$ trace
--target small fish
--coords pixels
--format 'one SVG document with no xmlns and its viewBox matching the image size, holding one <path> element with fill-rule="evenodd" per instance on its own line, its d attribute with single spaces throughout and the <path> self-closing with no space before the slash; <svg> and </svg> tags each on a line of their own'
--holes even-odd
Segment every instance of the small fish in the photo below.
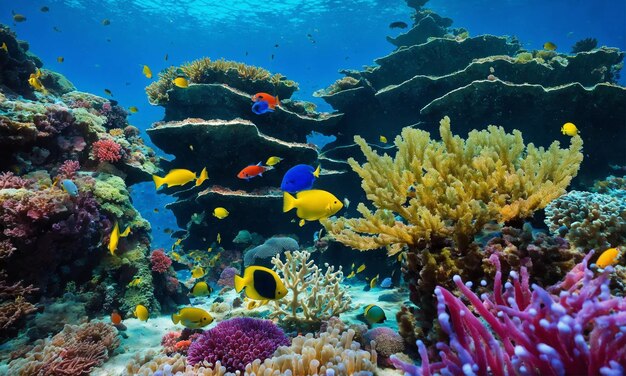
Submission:
<svg viewBox="0 0 626 376">
<path fill-rule="evenodd" d="M 561 131 L 563 135 L 573 136 L 577 135 L 579 131 L 576 126 L 572 123 L 571 122 L 567 122 L 562 126 Z"/>
<path fill-rule="evenodd" d="M 346 196 L 343 200 L 344 205 L 347 209 L 349 207 L 350 203 L 349 199 Z"/>
<path fill-rule="evenodd" d="M 407 23 L 401 21 L 397 21 L 389 24 L 389 28 L 393 29 L 395 28 L 404 29 L 408 27 Z"/>
<path fill-rule="evenodd" d="M 115 325 L 117 325 L 121 324 L 122 320 L 122 318 L 120 314 L 116 311 L 115 310 L 111 313 L 110 318 L 111 322 Z"/>
<path fill-rule="evenodd" d="M 277 48 L 279 47 L 279 44 L 275 44 L 274 47 Z"/>
<path fill-rule="evenodd" d="M 134 287 L 138 286 L 141 282 L 141 278 L 134 278 L 129 284 L 128 282 L 128 287 Z"/>
<path fill-rule="evenodd" d="M 145 78 L 151 79 L 152 77 L 152 72 L 150 68 L 146 65 L 143 65 L 142 73 L 147 77 Z"/>
<path fill-rule="evenodd" d="M 261 266 L 250 266 L 245 268 L 243 277 L 238 275 L 234 275 L 234 285 L 237 293 L 245 288 L 246 295 L 249 299 L 258 300 L 277 300 L 285 297 L 288 292 L 282 281 L 275 271 Z"/>
<path fill-rule="evenodd" d="M 138 112 L 138 108 L 135 106 L 130 106 L 129 108 L 129 112 L 132 113 L 136 113 Z"/>
<path fill-rule="evenodd" d="M 24 15 L 15 13 L 13 11 L 13 20 L 16 22 L 23 22 L 27 20 L 27 19 Z"/>
<path fill-rule="evenodd" d="M 200 281 L 195 284 L 191 290 L 191 294 L 196 297 L 207 296 L 213 291 L 211 287 L 205 282 L 204 281 Z"/>
<path fill-rule="evenodd" d="M 354 271 L 350 271 L 352 272 L 347 276 L 345 277 L 348 279 L 353 278 L 355 276 L 355 272 Z"/>
<path fill-rule="evenodd" d="M 379 140 L 381 143 L 385 143 L 385 145 L 388 141 L 386 137 L 382 135 L 379 136 Z"/>
<path fill-rule="evenodd" d="M 120 234 L 118 222 L 115 222 L 114 227 L 111 233 L 108 248 L 111 254 L 111 255 L 115 256 L 115 250 L 116 252 L 118 246 L 119 240 L 122 237 L 127 237 L 130 233 L 130 226 L 129 226 L 121 233 Z"/>
<path fill-rule="evenodd" d="M 213 216 L 219 219 L 222 219 L 226 218 L 229 214 L 228 210 L 222 207 L 216 207 L 213 212 Z"/>
<path fill-rule="evenodd" d="M 211 253 L 213 249 L 212 247 L 208 247 L 207 250 L 208 253 Z"/>
<path fill-rule="evenodd" d="M 53 31 L 57 32 L 61 32 L 61 31 L 57 26 L 53 26 Z"/>
<path fill-rule="evenodd" d="M 40 11 L 46 13 L 44 12 L 48 12 L 50 10 L 48 6 L 44 6 L 40 8 Z"/>
<path fill-rule="evenodd" d="M 209 261 L 209 267 L 213 268 L 219 259 L 220 259 L 221 255 L 222 254 L 218 253 Z"/>
<path fill-rule="evenodd" d="M 111 90 L 105 88 L 104 91 L 104 93 L 110 96 L 113 96 L 112 92 L 111 91 Z"/>
<path fill-rule="evenodd" d="M 379 277 L 378 273 L 370 282 L 369 287 L 370 285 L 370 289 L 373 289 L 377 284 Z"/>
<path fill-rule="evenodd" d="M 557 47 L 554 43 L 547 41 L 549 42 L 545 42 L 543 46 L 544 49 L 549 51 L 553 51 L 557 49 Z"/>
<path fill-rule="evenodd" d="M 179 238 L 179 240 L 178 238 L 174 244 L 176 245 L 180 245 L 182 241 L 182 238 Z"/>
<path fill-rule="evenodd" d="M 156 175 L 153 175 L 153 179 L 157 190 L 163 185 L 167 185 L 168 188 L 175 186 L 182 186 L 196 179 L 196 174 L 190 170 L 184 169 L 173 169 L 168 172 L 164 177 L 160 177 Z"/>
<path fill-rule="evenodd" d="M 47 94 L 47 90 L 46 89 L 41 82 L 40 79 L 42 75 L 41 70 L 37 68 L 35 72 L 35 73 L 30 74 L 30 76 L 28 80 L 29 85 L 35 89 L 35 90 L 40 91 L 45 94 Z"/>
<path fill-rule="evenodd" d="M 386 320 L 386 316 L 383 310 L 379 306 L 372 304 L 371 304 L 366 307 L 365 306 L 364 313 L 365 319 L 371 324 L 381 323 L 385 321 Z"/>
<path fill-rule="evenodd" d="M 0 49 L 4 50 L 8 55 L 8 48 L 5 42 L 4 41 L 0 47 Z"/>
<path fill-rule="evenodd" d="M 195 268 L 191 270 L 192 277 L 198 279 L 198 278 L 202 278 L 205 274 L 205 273 L 204 269 L 200 266 L 196 266 Z"/>
<path fill-rule="evenodd" d="M 179 262 L 181 258 L 180 254 L 179 254 L 175 252 L 171 252 L 171 255 L 174 260 L 178 262 Z"/>
<path fill-rule="evenodd" d="M 303 219 L 302 218 L 299 222 L 299 227 L 303 227 L 305 225 L 306 221 Z"/>
<path fill-rule="evenodd" d="M 216 239 L 217 243 L 220 244 L 221 244 L 221 235 L 222 234 L 218 233 Z"/>
<path fill-rule="evenodd" d="M 213 322 L 213 317 L 206 311 L 202 309 L 194 307 L 188 307 L 181 309 L 178 313 L 172 314 L 171 318 L 174 324 L 180 324 L 190 329 L 198 329 L 206 326 Z"/>
<path fill-rule="evenodd" d="M 180 88 L 188 88 L 189 84 L 189 81 L 184 77 L 178 77 L 174 79 L 172 81 L 174 85 Z"/>
<path fill-rule="evenodd" d="M 610 248 L 606 250 L 601 254 L 596 262 L 596 265 L 601 268 L 606 268 L 607 266 L 614 265 L 618 262 L 619 256 L 619 252 L 617 248 Z"/>
<path fill-rule="evenodd" d="M 297 193 L 296 198 L 287 192 L 283 192 L 283 212 L 287 212 L 295 208 L 298 209 L 296 213 L 299 218 L 312 221 L 330 217 L 339 211 L 343 206 L 342 202 L 332 194 L 326 191 L 320 190 L 307 190 Z"/>
<path fill-rule="evenodd" d="M 283 177 L 281 184 L 281 190 L 291 193 L 296 193 L 301 191 L 308 190 L 312 188 L 315 180 L 319 177 L 321 169 L 320 165 L 315 168 L 309 165 L 304 164 L 300 164 L 290 168 Z"/>
<path fill-rule="evenodd" d="M 262 173 L 263 173 L 274 168 L 270 166 L 263 166 L 260 161 L 257 165 L 250 165 L 242 169 L 236 176 L 240 179 L 244 179 L 248 180 L 257 176 L 262 177 Z"/>
<path fill-rule="evenodd" d="M 57 61 L 58 63 L 62 63 L 64 62 L 64 58 L 63 56 L 59 56 L 58 58 L 57 56 Z"/>
<path fill-rule="evenodd" d="M 208 174 L 205 166 L 201 172 L 199 176 L 196 180 L 195 186 L 199 186 L 205 181 L 208 179 Z"/>
<path fill-rule="evenodd" d="M 276 55 L 272 54 L 271 55 L 270 59 L 273 60 L 275 56 Z"/>
<path fill-rule="evenodd" d="M 266 164 L 268 166 L 273 166 L 277 164 L 282 161 L 282 158 L 276 156 L 272 156 L 267 159 Z"/>
<path fill-rule="evenodd" d="M 167 61 L 168 61 L 168 54 L 166 53 L 164 57 L 164 60 Z"/>
<path fill-rule="evenodd" d="M 254 114 L 261 115 L 269 112 L 273 112 L 274 110 L 270 108 L 268 103 L 265 101 L 258 101 L 253 104 L 251 109 Z"/>
<path fill-rule="evenodd" d="M 62 189 L 72 197 L 74 197 L 78 196 L 79 190 L 75 183 L 71 180 L 67 179 L 65 179 L 61 181 L 61 185 Z"/>
<path fill-rule="evenodd" d="M 252 97 L 252 101 L 254 102 L 263 101 L 267 102 L 268 105 L 270 109 L 274 110 L 276 106 L 280 106 L 280 102 L 278 96 L 275 97 L 267 93 L 261 92 L 259 92 Z"/>
<path fill-rule="evenodd" d="M 359 273 L 365 270 L 366 269 L 366 265 L 364 264 L 361 265 L 357 268 L 356 273 Z"/>
<path fill-rule="evenodd" d="M 102 25 L 107 26 L 111 24 L 111 21 L 108 19 L 103 19 L 101 22 Z"/>
<path fill-rule="evenodd" d="M 352 263 L 351 268 L 351 270 L 354 270 L 355 268 L 355 263 Z"/>
<path fill-rule="evenodd" d="M 133 315 L 141 321 L 147 321 L 149 317 L 149 313 L 148 309 L 144 306 L 140 304 L 138 305 L 137 305 L 133 313 Z"/>
<path fill-rule="evenodd" d="M 383 280 L 380 284 L 381 287 L 384 288 L 391 288 L 392 286 L 392 279 L 389 277 L 388 277 L 384 279 Z"/>
<path fill-rule="evenodd" d="M 166 228 L 162 231 L 166 234 L 170 234 L 173 233 L 173 230 L 170 228 Z"/>
<path fill-rule="evenodd" d="M 189 147 L 190 151 L 194 151 L 194 149 L 193 145 L 190 144 Z"/>
</svg>

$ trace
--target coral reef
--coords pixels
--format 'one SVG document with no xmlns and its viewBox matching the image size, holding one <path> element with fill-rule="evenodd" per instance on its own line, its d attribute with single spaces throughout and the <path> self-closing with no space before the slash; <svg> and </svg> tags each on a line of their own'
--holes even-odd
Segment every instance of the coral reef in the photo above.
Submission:
<svg viewBox="0 0 626 376">
<path fill-rule="evenodd" d="M 626 202 L 622 199 L 617 198 L 607 194 L 578 191 L 573 191 L 551 202 L 546 208 L 546 217 L 545 221 L 551 232 L 562 235 L 575 246 L 585 250 L 594 249 L 600 251 L 623 244 L 626 240 Z"/>
<path fill-rule="evenodd" d="M 389 359 L 391 355 L 402 352 L 405 349 L 403 337 L 393 330 L 387 327 L 379 327 L 368 330 L 363 336 L 362 343 L 365 342 L 365 347 L 367 350 L 371 346 L 377 352 L 378 365 L 387 367 L 392 366 Z"/>
<path fill-rule="evenodd" d="M 585 38 L 578 41 L 572 46 L 571 53 L 574 54 L 581 52 L 588 52 L 596 48 L 598 42 L 596 38 Z"/>
<path fill-rule="evenodd" d="M 318 327 L 323 321 L 339 315 L 350 308 L 351 299 L 345 287 L 341 286 L 343 275 L 341 265 L 336 272 L 334 266 L 325 265 L 327 271 L 323 271 L 310 259 L 311 253 L 304 251 L 284 252 L 285 261 L 281 261 L 281 255 L 273 256 L 272 261 L 274 268 L 289 292 L 284 298 L 272 302 L 274 308 L 268 317 L 278 319 L 281 325 L 290 329 L 307 330 Z"/>
<path fill-rule="evenodd" d="M 438 287 L 436 293 L 438 301 L 439 321 L 443 330 L 450 338 L 448 343 L 441 342 L 436 346 L 440 351 L 441 361 L 432 362 L 423 343 L 418 341 L 422 362 L 421 367 L 405 363 L 392 356 L 392 362 L 409 375 L 430 375 L 434 373 L 463 373 L 504 375 L 522 373 L 531 375 L 588 374 L 618 374 L 623 372 L 626 361 L 625 338 L 620 330 L 626 322 L 626 302 L 623 297 L 611 296 L 608 287 L 610 269 L 596 276 L 586 265 L 594 252 L 590 252 L 581 263 L 575 266 L 562 281 L 546 290 L 536 285 L 530 288 L 528 271 L 523 267 L 520 273 L 509 273 L 510 281 L 503 285 L 498 257 L 494 255 L 490 258 L 497 270 L 493 295 L 482 295 L 482 300 L 464 284 L 459 276 L 454 276 L 454 282 L 480 318 L 460 299 L 444 288 Z"/>
<path fill-rule="evenodd" d="M 225 267 L 220 274 L 219 280 L 217 282 L 218 285 L 226 287 L 233 287 L 234 289 L 234 276 L 239 274 L 239 270 L 233 267 Z"/>
<path fill-rule="evenodd" d="M 262 361 L 270 357 L 278 347 L 288 345 L 289 341 L 280 328 L 270 321 L 243 317 L 221 322 L 215 327 L 205 332 L 193 342 L 188 351 L 188 362 L 192 365 L 206 362 L 214 365 L 218 360 L 229 372 L 244 371 L 245 366 L 257 359 Z"/>
<path fill-rule="evenodd" d="M 503 222 L 530 216 L 536 210 L 545 207 L 549 202 L 565 193 L 565 189 L 575 175 L 582 160 L 582 139 L 573 137 L 569 149 L 560 149 L 557 141 L 548 149 L 538 148 L 531 144 L 525 145 L 519 131 L 507 135 L 502 128 L 491 126 L 485 131 L 472 131 L 465 140 L 451 134 L 450 121 L 446 116 L 440 123 L 441 142 L 431 140 L 427 132 L 408 128 L 394 141 L 398 151 L 395 158 L 379 155 L 359 136 L 355 140 L 369 161 L 361 166 L 353 158 L 348 161 L 361 178 L 363 188 L 377 210 L 373 213 L 363 204 L 359 204 L 358 211 L 363 215 L 363 219 L 345 219 L 329 220 L 322 222 L 334 239 L 354 248 L 364 250 L 387 247 L 390 255 L 400 252 L 403 246 L 415 247 L 423 240 L 453 238 L 458 249 L 464 250 L 468 248 L 474 236 L 489 221 Z M 399 215 L 402 220 L 396 220 L 395 215 Z"/>
<path fill-rule="evenodd" d="M 172 260 L 166 255 L 163 249 L 158 249 L 151 252 L 150 256 L 151 268 L 152 271 L 158 273 L 163 273 L 167 271 L 172 264 Z"/>
<path fill-rule="evenodd" d="M 118 162 L 121 158 L 121 147 L 118 143 L 111 139 L 102 139 L 95 142 L 92 146 L 92 151 L 94 159 L 105 162 Z"/>
</svg>

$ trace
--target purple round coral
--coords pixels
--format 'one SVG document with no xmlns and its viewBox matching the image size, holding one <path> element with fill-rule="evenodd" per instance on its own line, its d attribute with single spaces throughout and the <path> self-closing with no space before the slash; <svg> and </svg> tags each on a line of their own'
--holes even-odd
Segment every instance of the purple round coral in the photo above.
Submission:
<svg viewBox="0 0 626 376">
<path fill-rule="evenodd" d="M 272 356 L 279 346 L 291 344 L 289 340 L 280 328 L 270 321 L 245 317 L 240 317 L 221 322 L 215 327 L 203 333 L 189 348 L 187 362 L 192 365 L 205 361 L 214 365 L 219 360 L 228 372 L 244 371 L 246 365 L 257 359 L 264 360 Z"/>
</svg>

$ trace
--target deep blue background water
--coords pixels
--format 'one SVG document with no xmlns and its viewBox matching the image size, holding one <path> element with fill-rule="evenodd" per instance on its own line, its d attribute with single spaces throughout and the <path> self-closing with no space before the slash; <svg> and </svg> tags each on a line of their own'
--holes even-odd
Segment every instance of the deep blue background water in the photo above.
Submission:
<svg viewBox="0 0 626 376">
<path fill-rule="evenodd" d="M 63 73 L 81 90 L 105 96 L 103 89 L 108 88 L 123 107 L 138 106 L 139 112 L 130 117 L 130 123 L 143 129 L 162 118 L 163 109 L 147 104 L 144 87 L 152 81 L 142 76 L 142 66 L 147 63 L 152 69 L 155 79 L 160 69 L 205 56 L 240 61 L 279 72 L 300 83 L 300 90 L 294 97 L 316 102 L 325 110 L 330 108 L 312 97 L 313 91 L 327 86 L 340 77 L 337 71 L 344 68 L 358 69 L 393 51 L 393 46 L 385 41 L 385 35 L 396 35 L 400 31 L 388 29 L 389 22 L 400 20 L 410 23 L 411 10 L 403 0 L 296 0 L 263 2 L 247 0 L 115 1 L 56 1 L 0 0 L 0 22 L 11 25 L 21 39 L 29 41 L 32 51 L 44 61 L 46 68 Z M 487 33 L 498 35 L 516 35 L 527 49 L 538 49 L 548 40 L 557 44 L 559 51 L 568 52 L 575 41 L 587 37 L 597 37 L 599 44 L 626 49 L 626 0 L 550 0 L 513 0 L 503 1 L 433 0 L 426 5 L 443 16 L 450 17 L 455 21 L 453 26 L 467 28 L 472 36 Z M 163 196 L 155 196 L 152 184 L 142 184 L 133 188 L 134 197 L 142 199 L 138 206 L 155 227 L 155 245 L 167 247 L 170 243 L 160 230 L 173 226 L 173 216 L 162 209 L 157 215 L 151 209 L 164 207 Z M 27 16 L 27 21 L 13 25 L 11 10 Z M 102 26 L 101 21 L 106 18 L 111 20 L 110 26 Z M 41 6 L 49 6 L 47 14 L 40 11 Z M 62 64 L 56 61 L 58 55 L 66 59 Z M 52 31 L 55 26 L 62 32 Z"/>
</svg>

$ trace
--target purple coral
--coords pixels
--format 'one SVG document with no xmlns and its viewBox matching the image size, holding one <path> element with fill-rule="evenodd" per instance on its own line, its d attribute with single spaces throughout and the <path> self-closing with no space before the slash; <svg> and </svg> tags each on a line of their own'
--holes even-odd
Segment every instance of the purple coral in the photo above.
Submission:
<svg viewBox="0 0 626 376">
<path fill-rule="evenodd" d="M 238 270 L 236 268 L 232 267 L 226 267 L 221 273 L 218 281 L 217 282 L 218 285 L 228 287 L 234 287 L 234 276 L 239 274 Z"/>
<path fill-rule="evenodd" d="M 404 349 L 404 340 L 397 332 L 390 328 L 386 327 L 377 327 L 367 331 L 363 336 L 365 342 L 366 348 L 370 345 L 371 341 L 375 341 L 375 349 L 378 355 L 378 364 L 382 366 L 392 366 L 389 362 L 389 357 L 396 353 L 402 352 Z"/>
<path fill-rule="evenodd" d="M 257 359 L 264 360 L 272 356 L 276 349 L 282 345 L 289 345 L 290 341 L 284 334 L 282 330 L 270 321 L 245 317 L 240 317 L 221 322 L 215 327 L 202 334 L 189 348 L 187 361 L 192 365 L 205 361 L 214 365 L 219 360 L 228 372 L 244 371 L 246 365 Z"/>
<path fill-rule="evenodd" d="M 47 110 L 45 115 L 37 115 L 34 119 L 34 124 L 39 132 L 39 136 L 45 137 L 46 136 L 59 134 L 64 130 L 74 124 L 75 120 L 72 114 L 65 109 L 60 107 L 49 107 Z"/>
<path fill-rule="evenodd" d="M 166 255 L 163 249 L 157 249 L 152 252 L 150 259 L 152 267 L 152 271 L 159 273 L 163 273 L 167 271 L 172 264 L 172 260 Z"/>
<path fill-rule="evenodd" d="M 494 254 L 490 258 L 497 268 L 493 296 L 482 295 L 483 302 L 464 284 L 459 276 L 454 276 L 454 282 L 478 313 L 491 326 L 491 332 L 461 300 L 442 287 L 436 289 L 440 325 L 450 338 L 449 344 L 441 342 L 437 344 L 442 360 L 431 364 L 424 343 L 417 341 L 422 361 L 421 367 L 407 364 L 392 356 L 391 359 L 395 366 L 412 375 L 430 375 L 434 373 L 452 374 L 503 375 L 521 374 L 528 375 L 562 375 L 566 374 L 609 375 L 624 374 L 626 361 L 626 302 L 624 298 L 611 296 L 609 286 L 610 267 L 596 277 L 587 266 L 593 250 L 565 276 L 563 281 L 546 290 L 534 284 L 532 293 L 528 284 L 529 277 L 526 268 L 521 268 L 521 273 L 511 272 L 509 281 L 502 287 L 501 279 L 502 275 L 499 260 Z"/>
</svg>

